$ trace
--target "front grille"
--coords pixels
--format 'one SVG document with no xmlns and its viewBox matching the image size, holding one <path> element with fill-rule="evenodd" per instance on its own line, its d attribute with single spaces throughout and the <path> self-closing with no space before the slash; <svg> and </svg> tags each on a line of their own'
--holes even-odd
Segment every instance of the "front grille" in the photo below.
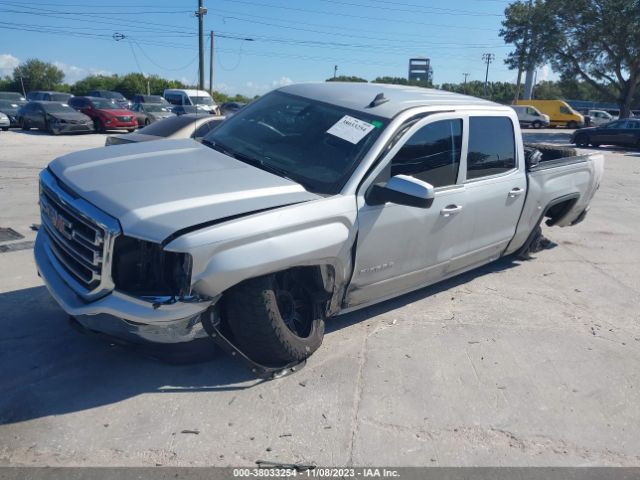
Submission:
<svg viewBox="0 0 640 480">
<path fill-rule="evenodd" d="M 130 122 L 132 118 L 133 117 L 127 116 L 116 116 L 117 120 L 124 122 Z"/>
<path fill-rule="evenodd" d="M 110 264 L 114 239 L 119 233 L 117 222 L 80 198 L 75 198 L 59 184 L 50 172 L 45 169 L 41 175 L 40 194 L 41 222 L 49 240 L 48 245 L 50 251 L 65 274 L 63 276 L 77 293 L 87 298 L 110 291 L 114 287 L 111 278 Z"/>
</svg>

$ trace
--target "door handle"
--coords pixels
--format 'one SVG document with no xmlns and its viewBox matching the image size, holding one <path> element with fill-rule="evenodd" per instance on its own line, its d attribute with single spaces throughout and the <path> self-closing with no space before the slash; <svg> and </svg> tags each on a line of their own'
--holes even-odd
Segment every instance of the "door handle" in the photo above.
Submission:
<svg viewBox="0 0 640 480">
<path fill-rule="evenodd" d="M 462 208 L 464 207 L 452 204 L 448 205 L 441 210 L 440 213 L 442 216 L 447 217 L 454 215 L 458 213 L 462 210 Z"/>
<path fill-rule="evenodd" d="M 511 198 L 515 198 L 525 193 L 525 190 L 519 187 L 515 187 L 509 192 L 508 197 Z"/>
</svg>

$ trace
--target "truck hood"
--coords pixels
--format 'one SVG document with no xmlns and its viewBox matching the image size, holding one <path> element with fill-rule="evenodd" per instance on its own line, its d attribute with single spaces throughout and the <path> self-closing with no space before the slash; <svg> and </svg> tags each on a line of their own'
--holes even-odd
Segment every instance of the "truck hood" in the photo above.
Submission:
<svg viewBox="0 0 640 480">
<path fill-rule="evenodd" d="M 125 234 L 146 240 L 160 242 L 180 230 L 262 210 L 321 198 L 307 191 L 301 185 L 247 164 L 204 146 L 190 139 L 182 140 L 161 140 L 100 148 L 73 153 L 54 160 L 49 166 L 50 171 L 65 185 L 78 195 L 118 220 Z"/>
</svg>

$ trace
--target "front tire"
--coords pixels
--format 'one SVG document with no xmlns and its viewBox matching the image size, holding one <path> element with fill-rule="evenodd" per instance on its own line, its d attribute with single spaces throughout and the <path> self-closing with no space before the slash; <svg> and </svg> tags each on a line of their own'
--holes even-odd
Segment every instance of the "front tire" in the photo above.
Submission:
<svg viewBox="0 0 640 480">
<path fill-rule="evenodd" d="M 578 126 L 576 122 L 574 121 L 570 121 L 569 123 L 568 121 L 567 128 L 570 129 L 576 129 Z"/>
<path fill-rule="evenodd" d="M 536 120 L 532 123 L 532 127 L 535 129 L 539 129 L 543 127 L 542 122 Z"/>
<path fill-rule="evenodd" d="M 23 118 L 22 120 L 21 118 L 21 129 L 25 131 L 27 131 L 31 130 L 31 128 L 27 120 Z"/>
<path fill-rule="evenodd" d="M 280 366 L 304 360 L 320 347 L 324 334 L 324 317 L 319 304 L 313 299 L 313 293 L 304 286 L 304 282 L 300 275 L 296 275 L 296 269 L 247 280 L 232 288 L 225 296 L 223 304 L 223 315 L 239 348 L 252 360 L 268 366 Z"/>
</svg>

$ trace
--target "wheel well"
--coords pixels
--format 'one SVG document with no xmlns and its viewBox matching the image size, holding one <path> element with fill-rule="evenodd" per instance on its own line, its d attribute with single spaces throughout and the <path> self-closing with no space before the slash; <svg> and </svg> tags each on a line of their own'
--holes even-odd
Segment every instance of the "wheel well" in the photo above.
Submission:
<svg viewBox="0 0 640 480">
<path fill-rule="evenodd" d="M 567 214 L 573 207 L 578 200 L 578 196 L 572 196 L 569 198 L 559 199 L 551 204 L 547 209 L 544 215 L 547 219 L 545 223 L 548 226 L 553 226 Z"/>
</svg>

